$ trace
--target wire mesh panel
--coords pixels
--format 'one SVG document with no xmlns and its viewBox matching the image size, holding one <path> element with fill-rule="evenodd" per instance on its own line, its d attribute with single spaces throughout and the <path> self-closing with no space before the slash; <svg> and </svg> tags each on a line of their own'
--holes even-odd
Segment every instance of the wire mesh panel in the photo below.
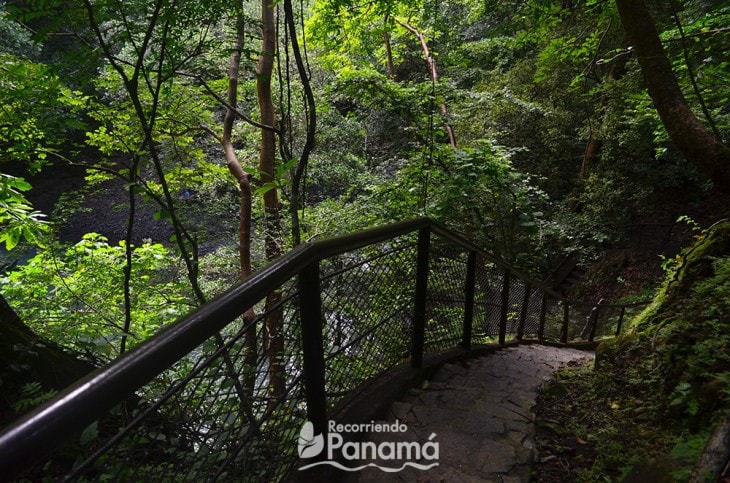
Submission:
<svg viewBox="0 0 730 483">
<path fill-rule="evenodd" d="M 615 334 L 619 318 L 622 311 L 622 307 L 610 306 L 601 306 L 596 311 L 596 312 L 593 331 L 594 339 L 600 339 L 613 336 Z"/>
<path fill-rule="evenodd" d="M 509 290 L 507 295 L 506 320 L 506 335 L 515 336 L 518 331 L 520 319 L 522 311 L 523 301 L 525 296 L 526 284 L 523 280 L 514 277 L 510 277 L 509 284 Z"/>
<path fill-rule="evenodd" d="M 296 455 L 295 440 L 302 422 L 305 418 L 295 293 L 292 287 L 284 287 L 276 304 L 250 322 L 240 319 L 226 327 L 224 331 L 209 339 L 118 407 L 106 418 L 89 427 L 80 438 L 84 446 L 78 455 L 69 478 L 83 480 L 139 481 L 183 481 L 215 479 L 245 481 L 275 480 L 286 474 Z M 282 342 L 272 349 L 272 339 Z"/>
<path fill-rule="evenodd" d="M 321 284 L 324 325 L 323 334 L 326 370 L 326 387 L 328 404 L 331 408 L 346 394 L 368 380 L 409 357 L 412 325 L 416 249 L 411 239 L 405 239 L 397 243 L 392 241 L 368 247 L 363 250 L 323 261 L 323 275 Z"/>
<path fill-rule="evenodd" d="M 501 307 L 501 297 L 504 273 L 495 266 L 477 257 L 477 261 L 475 281 L 475 295 L 474 318 L 472 336 L 472 342 L 477 344 L 493 342 L 499 334 Z"/>
<path fill-rule="evenodd" d="M 598 339 L 614 337 L 625 328 L 628 321 L 635 317 L 645 308 L 648 303 L 639 303 L 637 304 L 624 306 L 612 305 L 601 305 L 596 322 L 596 326 L 593 338 Z"/>
<path fill-rule="evenodd" d="M 552 296 L 548 296 L 545 309 L 544 326 L 544 330 L 543 335 L 544 339 L 552 341 L 560 341 L 564 314 L 564 306 L 565 302 Z"/>
<path fill-rule="evenodd" d="M 569 341 L 583 340 L 588 339 L 590 333 L 592 321 L 591 319 L 592 307 L 588 305 L 583 304 L 569 303 L 567 333 L 566 340 Z"/>
<path fill-rule="evenodd" d="M 461 250 L 455 250 L 442 245 L 435 245 L 431 251 L 429 262 L 429 273 L 424 346 L 424 352 L 428 354 L 446 351 L 458 345 L 463 337 L 463 333 L 465 302 L 465 289 L 467 253 Z"/>
<path fill-rule="evenodd" d="M 537 338 L 540 322 L 540 314 L 542 302 L 542 292 L 540 289 L 529 286 L 527 288 L 528 292 L 525 300 L 527 300 L 527 307 L 524 309 L 525 313 L 524 323 L 522 335 L 526 338 Z"/>
</svg>

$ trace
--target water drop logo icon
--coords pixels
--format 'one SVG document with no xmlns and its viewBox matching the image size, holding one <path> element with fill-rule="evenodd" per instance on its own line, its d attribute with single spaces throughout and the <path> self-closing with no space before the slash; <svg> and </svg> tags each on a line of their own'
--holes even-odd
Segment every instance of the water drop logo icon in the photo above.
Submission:
<svg viewBox="0 0 730 483">
<path fill-rule="evenodd" d="M 313 424 L 307 420 L 301 428 L 298 444 L 298 453 L 300 458 L 311 458 L 320 454 L 324 448 L 324 436 L 321 434 L 315 436 Z"/>
</svg>

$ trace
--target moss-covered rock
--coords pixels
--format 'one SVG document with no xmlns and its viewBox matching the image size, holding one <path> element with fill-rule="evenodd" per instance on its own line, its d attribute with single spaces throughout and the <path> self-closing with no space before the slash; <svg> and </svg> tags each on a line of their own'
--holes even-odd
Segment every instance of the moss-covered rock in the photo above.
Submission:
<svg viewBox="0 0 730 483">
<path fill-rule="evenodd" d="M 688 429 L 697 429 L 714 417 L 718 411 L 726 411 L 730 406 L 730 222 L 726 221 L 715 225 L 700 236 L 695 244 L 677 256 L 664 284 L 651 305 L 633 320 L 628 331 L 622 336 L 598 347 L 596 369 L 624 373 L 630 368 L 646 374 L 645 384 L 650 382 L 658 402 L 657 406 L 664 416 L 670 416 L 682 421 Z"/>
</svg>

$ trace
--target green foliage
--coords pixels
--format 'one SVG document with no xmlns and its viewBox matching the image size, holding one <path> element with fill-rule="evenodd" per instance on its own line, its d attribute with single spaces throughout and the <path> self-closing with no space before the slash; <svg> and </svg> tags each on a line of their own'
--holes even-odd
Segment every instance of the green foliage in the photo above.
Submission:
<svg viewBox="0 0 730 483">
<path fill-rule="evenodd" d="M 367 133 L 363 123 L 356 115 L 342 115 L 337 109 L 324 107 L 318 110 L 318 123 L 320 127 L 317 142 L 317 147 L 312 156 L 308 170 L 307 189 L 308 199 L 311 204 L 321 203 L 344 196 L 351 196 L 355 195 L 370 175 L 366 161 Z"/>
<path fill-rule="evenodd" d="M 314 3 L 311 16 L 307 21 L 305 31 L 314 47 L 321 50 L 317 58 L 324 66 L 335 71 L 353 65 L 375 65 L 383 72 L 385 65 L 385 51 L 383 37 L 386 33 L 395 38 L 394 42 L 398 41 L 396 36 L 411 35 L 396 25 L 394 18 L 401 16 L 408 17 L 412 12 L 417 11 L 423 6 L 420 0 L 406 0 L 399 2 L 377 1 L 367 5 L 361 5 L 349 0 L 325 0 Z M 395 55 L 398 61 L 401 57 L 396 48 Z"/>
<path fill-rule="evenodd" d="M 0 173 L 0 243 L 5 243 L 6 250 L 11 251 L 23 239 L 29 243 L 41 247 L 45 246 L 45 240 L 49 232 L 48 226 L 43 219 L 46 215 L 34 210 L 23 194 L 24 191 L 28 191 L 31 187 L 24 179 L 11 176 Z"/>
<path fill-rule="evenodd" d="M 671 332 L 665 329 L 666 345 L 663 349 L 666 358 L 665 369 L 671 376 L 668 382 L 670 405 L 677 408 L 688 416 L 690 421 L 700 418 L 700 411 L 705 412 L 712 409 L 729 405 L 728 390 L 729 386 L 725 376 L 730 369 L 730 358 L 727 354 L 730 344 L 730 333 L 727 329 L 727 315 L 730 311 L 730 257 L 725 256 L 710 261 L 712 275 L 697 282 L 692 289 L 691 297 L 673 317 L 674 328 Z M 695 333 L 701 323 L 701 334 Z"/>
<path fill-rule="evenodd" d="M 727 48 L 728 44 L 727 34 L 722 34 L 730 19 L 730 6 L 719 2 L 702 5 L 696 2 L 685 2 L 684 6 L 677 12 L 685 37 L 682 42 L 680 31 L 675 24 L 668 24 L 666 29 L 662 31 L 660 36 L 668 45 L 674 70 L 690 102 L 695 103 L 698 117 L 707 124 L 715 123 L 723 139 L 727 141 L 730 135 L 730 114 L 722 107 L 728 104 L 729 97 L 726 80 L 730 59 Z M 709 111 L 711 120 L 700 110 L 698 94 L 691 85 L 690 72 L 694 77 L 701 97 Z"/>
<path fill-rule="evenodd" d="M 375 1 L 328 0 L 311 3 L 304 32 L 296 32 L 308 47 L 320 125 L 305 185 L 309 205 L 302 210 L 305 240 L 426 214 L 450 225 L 504 258 L 532 270 L 556 253 L 576 250 L 590 256 L 614 242 L 613 230 L 646 213 L 672 188 L 698 193 L 703 181 L 672 146 L 644 88 L 639 68 L 628 52 L 612 1 Z M 120 178 L 146 202 L 155 202 L 155 219 L 177 218 L 189 236 L 177 246 L 194 254 L 186 270 L 207 296 L 228 287 L 238 276 L 235 230 L 239 199 L 214 136 L 225 108 L 203 85 L 224 99 L 228 80 L 223 76 L 231 51 L 232 7 L 218 0 L 198 2 L 89 2 L 97 25 L 87 26 L 89 12 L 53 0 L 12 7 L 13 16 L 38 27 L 35 45 L 26 31 L 2 12 L 0 26 L 0 161 L 24 162 L 35 172 L 53 157 L 88 162 L 87 182 L 100 190 L 109 179 Z M 154 239 L 132 249 L 130 331 L 123 334 L 125 247 L 90 233 L 76 246 L 53 246 L 1 279 L 3 293 L 35 331 L 96 361 L 112 359 L 123 336 L 135 345 L 195 306 L 176 255 Z M 700 303 L 688 301 L 663 311 L 655 304 L 652 340 L 665 343 L 662 354 L 643 361 L 639 356 L 647 341 L 634 339 L 616 358 L 625 370 L 617 375 L 599 375 L 587 396 L 604 404 L 595 428 L 571 428 L 586 441 L 598 441 L 601 452 L 585 479 L 620 476 L 639 456 L 626 456 L 623 433 L 640 442 L 636 451 L 655 451 L 642 433 L 657 413 L 676 412 L 688 425 L 730 398 L 727 321 L 730 277 L 726 257 L 716 257 L 702 266 L 712 277 L 690 289 Z M 700 107 L 688 80 L 690 65 L 721 136 L 728 137 L 727 35 L 722 32 L 730 10 L 721 2 L 687 1 L 679 11 L 690 41 L 683 46 L 665 8 L 657 8 L 658 23 L 672 62 L 695 109 Z M 304 124 L 298 83 L 285 78 L 291 69 L 290 51 L 281 43 L 277 58 L 281 78 L 273 84 L 284 142 L 290 144 L 271 184 L 257 185 L 258 129 L 238 121 L 232 130 L 236 154 L 253 178 L 258 195 L 275 188 L 283 193 L 282 209 Z M 22 240 L 43 245 L 44 223 L 23 196 L 30 186 L 22 179 L 3 175 L 0 187 L 0 240 L 9 250 Z M 237 110 L 256 119 L 255 65 L 259 49 L 257 8 L 253 3 L 243 3 L 246 31 Z M 398 304 L 404 284 L 341 284 L 332 290 L 361 290 L 374 296 L 368 310 L 374 321 Z M 71 33 L 82 40 L 65 61 L 48 53 L 56 39 L 51 32 Z M 397 21 L 408 22 L 424 34 L 441 80 L 432 84 L 419 40 Z M 352 365 L 350 354 L 341 351 L 347 329 L 328 326 L 336 367 Z M 163 431 L 150 431 L 142 446 L 165 446 L 164 452 L 192 451 Z M 383 342 L 363 338 L 362 349 L 372 354 L 402 351 L 402 339 L 394 337 Z M 261 206 L 254 206 L 254 270 L 262 265 Z M 460 309 L 445 309 L 429 322 L 444 337 L 451 337 L 445 321 L 461 317 Z M 65 192 L 56 214 L 64 215 L 83 206 L 83 195 Z M 346 324 L 362 318 L 356 301 L 342 308 Z M 86 134 L 83 159 L 70 149 L 80 129 Z M 458 149 L 448 146 L 442 128 L 447 123 L 455 129 Z M 95 443 L 98 428 L 92 424 L 81 436 L 82 445 Z M 590 140 L 600 142 L 599 156 L 587 160 L 585 147 Z M 229 431 L 234 424 L 204 418 L 204 426 Z M 29 386 L 23 400 L 36 403 L 46 396 Z M 386 38 L 390 41 L 395 72 L 386 72 Z M 358 365 L 357 375 L 370 375 L 379 361 Z M 149 390 L 151 396 L 169 386 L 166 374 Z M 168 467 L 149 468 L 153 480 L 163 478 Z M 677 452 L 694 451 L 691 433 Z M 384 270 L 389 265 L 378 260 L 368 266 Z M 233 380 L 222 378 L 221 387 L 230 389 Z M 94 26 L 107 44 L 101 49 Z M 682 279 L 680 256 L 675 274 Z M 215 351 L 212 341 L 203 351 Z"/>
<path fill-rule="evenodd" d="M 431 172 L 432 176 L 428 181 L 431 189 L 427 196 L 433 200 L 429 211 L 438 219 L 459 227 L 465 232 L 472 234 L 478 242 L 508 260 L 515 261 L 520 253 L 526 254 L 530 251 L 531 239 L 539 234 L 539 221 L 543 215 L 542 208 L 545 198 L 545 194 L 535 187 L 530 177 L 515 170 L 511 162 L 511 153 L 506 149 L 494 146 L 490 143 L 484 143 L 479 147 L 453 151 L 444 159 L 447 169 Z"/>
<path fill-rule="evenodd" d="M 123 337 L 124 304 L 122 288 L 123 271 L 125 264 L 125 249 L 123 243 L 112 247 L 103 236 L 91 233 L 85 236 L 81 242 L 66 248 L 55 246 L 40 252 L 25 264 L 1 279 L 3 295 L 13 304 L 24 322 L 40 335 L 83 354 L 91 360 L 108 360 L 119 352 L 118 342 Z M 134 248 L 132 267 L 132 325 L 128 334 L 132 345 L 136 345 L 192 308 L 186 286 L 180 275 L 180 268 L 169 250 L 158 244 L 147 243 Z"/>
<path fill-rule="evenodd" d="M 4 10 L 3 5 L 0 5 L 0 51 L 9 53 L 17 56 L 30 57 L 34 58 L 39 54 L 40 46 L 36 43 L 32 41 L 30 32 L 9 18 L 9 14 Z"/>
<path fill-rule="evenodd" d="M 0 155 L 0 162 L 19 161 L 28 162 L 31 172 L 37 172 L 48 160 L 48 155 L 75 129 L 81 126 L 79 119 L 70 114 L 79 106 L 78 94 L 66 88 L 59 77 L 53 73 L 53 69 L 47 65 L 33 62 L 5 52 L 0 52 L 0 107 L 0 145 L 3 149 Z"/>
<path fill-rule="evenodd" d="M 388 184 L 372 186 L 370 196 L 383 208 L 379 215 L 384 218 L 398 220 L 424 213 L 465 233 L 489 250 L 510 261 L 518 260 L 520 254 L 528 254 L 533 238 L 538 236 L 545 194 L 533 186 L 530 177 L 517 172 L 510 161 L 511 153 L 507 150 L 484 141 L 479 147 L 454 150 L 445 146 L 437 149 L 431 154 L 427 150 L 408 162 L 395 176 L 400 181 L 396 189 Z"/>
<path fill-rule="evenodd" d="M 85 428 L 81 434 L 79 438 L 79 443 L 83 446 L 87 446 L 96 439 L 99 435 L 98 425 L 98 421 L 95 421 Z"/>
<path fill-rule="evenodd" d="M 504 72 L 510 68 L 520 55 L 524 55 L 512 37 L 504 36 L 496 36 L 466 42 L 459 46 L 453 62 L 464 70 L 458 78 L 463 80 L 457 81 L 460 87 L 466 88 L 489 77 L 489 71 L 495 70 Z"/>
<path fill-rule="evenodd" d="M 684 466 L 671 473 L 676 481 L 689 481 L 694 463 L 697 462 L 703 451 L 708 438 L 706 434 L 702 433 L 697 435 L 684 435 L 679 437 L 677 443 L 671 451 L 671 455 L 676 459 L 684 463 Z M 702 481 L 708 481 L 713 475 L 705 475 Z"/>
<path fill-rule="evenodd" d="M 17 414 L 21 414 L 29 410 L 54 397 L 58 391 L 52 390 L 44 391 L 42 385 L 37 382 L 33 382 L 22 385 L 20 398 L 13 402 L 13 410 Z"/>
</svg>

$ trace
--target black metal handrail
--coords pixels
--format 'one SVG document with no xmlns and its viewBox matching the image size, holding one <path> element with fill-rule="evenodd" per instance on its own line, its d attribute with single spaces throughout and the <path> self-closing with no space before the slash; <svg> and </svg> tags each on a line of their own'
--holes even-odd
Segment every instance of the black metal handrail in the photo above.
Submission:
<svg viewBox="0 0 730 483">
<path fill-rule="evenodd" d="M 328 370 L 323 337 L 325 319 L 335 312 L 324 315 L 321 263 L 331 258 L 417 233 L 414 292 L 403 310 L 413 314 L 396 323 L 410 325 L 409 353 L 413 367 L 421 367 L 425 346 L 437 348 L 453 339 L 467 350 L 478 337 L 494 336 L 504 345 L 508 331 L 521 340 L 527 331 L 536 335 L 538 339 L 550 339 L 551 323 L 545 323 L 548 315 L 562 312 L 556 339 L 567 342 L 571 329 L 571 308 L 593 309 L 588 319 L 590 341 L 595 337 L 601 310 L 620 309 L 619 331 L 627 306 L 605 304 L 598 306 L 570 301 L 542 282 L 536 281 L 498 258 L 482 250 L 461 236 L 427 218 L 420 218 L 301 245 L 197 310 L 165 328 L 156 335 L 114 361 L 83 378 L 49 401 L 12 424 L 0 434 L 0 475 L 12 479 L 47 459 L 52 452 L 169 368 L 183 360 L 200 345 L 226 328 L 247 308 L 251 307 L 296 277 L 298 323 L 293 323 L 292 338 L 300 338 L 290 356 L 293 361 L 301 355 L 300 367 L 307 417 L 317 430 L 326 431 L 327 412 L 332 403 L 328 400 L 326 375 Z M 490 328 L 486 289 L 499 293 L 498 331 Z M 458 249 L 467 259 L 439 255 L 432 243 L 432 235 Z M 456 334 L 446 315 L 447 322 L 437 323 L 434 310 L 439 309 L 448 314 L 463 314 Z M 429 306 L 429 294 L 436 301 L 435 291 L 440 291 L 454 300 L 435 308 Z M 461 275 L 466 270 L 459 290 L 447 289 L 450 270 Z M 440 331 L 452 331 L 444 336 L 427 338 L 427 326 L 432 322 Z M 375 329 L 370 327 L 359 338 L 349 342 L 351 346 L 373 336 Z M 443 279 L 430 273 L 435 264 L 443 264 Z M 209 436 L 214 425 L 198 428 L 199 433 Z M 186 449 L 194 453 L 201 443 L 188 443 Z M 492 267 L 477 266 L 477 257 Z M 481 323 L 479 331 L 473 324 L 477 315 Z M 291 384 L 289 391 L 296 391 L 297 377 Z M 494 276 L 501 276 L 501 281 L 494 283 Z M 460 297 L 455 297 L 454 291 L 461 291 Z"/>
</svg>

